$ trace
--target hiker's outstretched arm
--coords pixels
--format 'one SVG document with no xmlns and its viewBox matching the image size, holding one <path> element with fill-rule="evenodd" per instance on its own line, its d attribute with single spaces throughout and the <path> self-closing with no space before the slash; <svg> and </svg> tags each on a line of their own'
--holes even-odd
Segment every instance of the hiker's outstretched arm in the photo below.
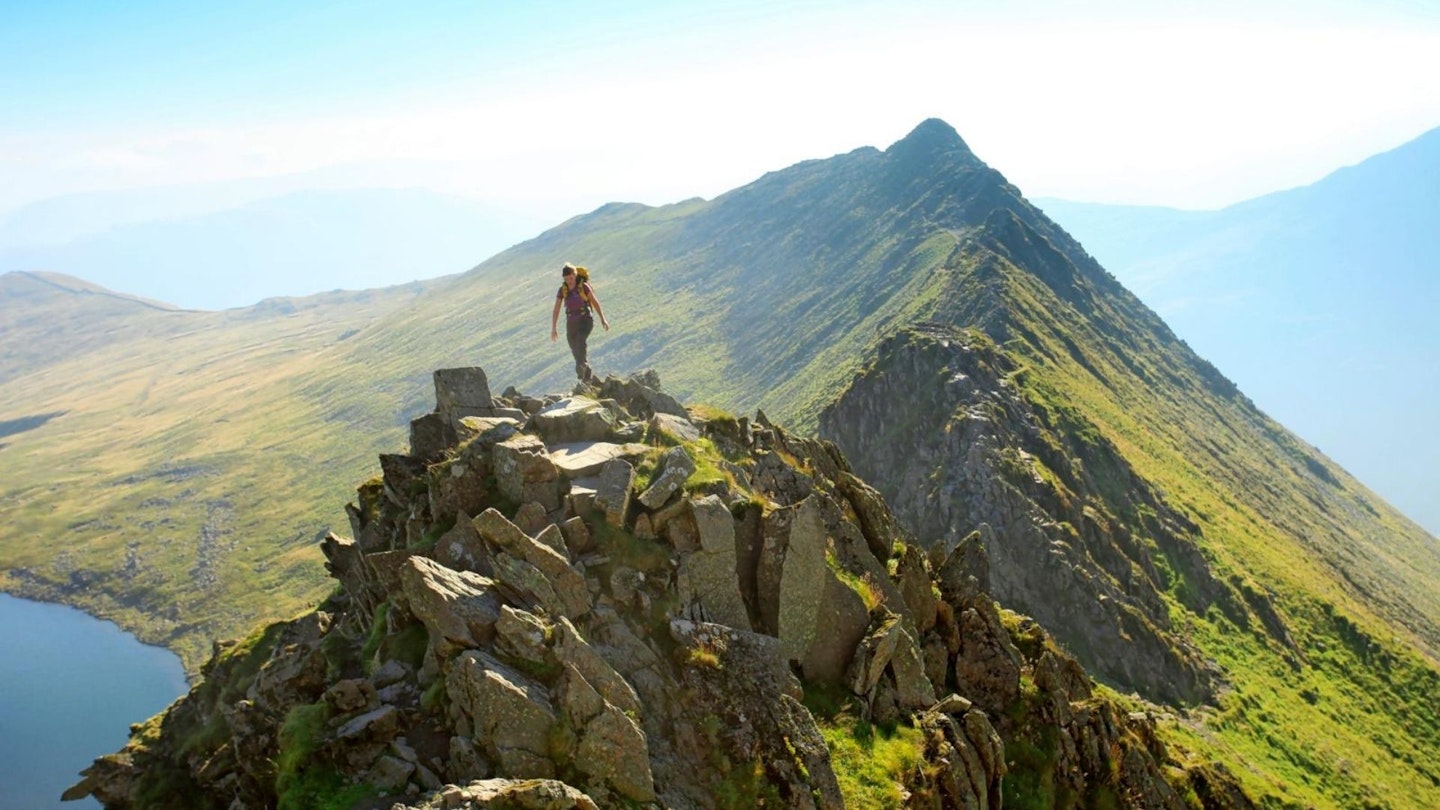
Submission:
<svg viewBox="0 0 1440 810">
<path fill-rule="evenodd" d="M 608 330 L 610 326 L 603 312 L 600 301 L 592 289 L 589 289 L 588 294 L 592 305 L 600 317 L 601 324 L 604 329 Z"/>
<path fill-rule="evenodd" d="M 558 317 L 562 304 L 563 300 L 557 296 L 552 312 L 552 325 L 550 337 L 553 342 L 558 339 L 557 325 Z"/>
</svg>

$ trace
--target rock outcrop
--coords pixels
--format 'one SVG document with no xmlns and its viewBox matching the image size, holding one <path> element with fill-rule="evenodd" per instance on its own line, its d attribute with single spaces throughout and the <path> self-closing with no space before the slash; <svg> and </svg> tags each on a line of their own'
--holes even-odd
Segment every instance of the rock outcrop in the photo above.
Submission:
<svg viewBox="0 0 1440 810">
<path fill-rule="evenodd" d="M 1164 593 L 1177 578 L 1185 584 L 1178 594 L 1197 615 L 1215 606 L 1240 627 L 1263 624 L 1278 643 L 1302 657 L 1274 609 L 1263 596 L 1246 601 L 1217 573 L 1200 549 L 1197 526 L 1125 462 L 1125 457 L 1081 416 L 1056 405 L 1037 405 L 1010 379 L 1020 369 L 983 334 L 939 326 L 907 328 L 883 343 L 872 363 L 820 417 L 821 434 L 836 441 L 866 479 L 875 482 L 908 531 L 942 554 L 968 540 L 989 558 L 983 585 L 1000 603 L 1034 616 L 1088 667 L 1111 682 L 1160 702 L 1193 705 L 1211 700 L 1219 686 L 1217 671 L 1173 624 Z"/>
<path fill-rule="evenodd" d="M 354 539 L 329 535 L 321 545 L 338 590 L 314 612 L 217 647 L 200 684 L 163 714 L 136 728 L 125 750 L 97 760 L 70 796 L 93 795 L 108 807 L 345 807 L 439 808 L 748 807 L 843 808 L 856 791 L 884 789 L 914 807 L 999 808 L 1006 791 L 1029 803 L 1093 795 L 1119 806 L 1180 808 L 1189 776 L 1156 735 L 1155 718 L 1096 693 L 1082 669 L 1032 621 L 1001 611 L 986 590 L 986 548 L 973 541 L 925 553 L 901 536 L 883 499 L 855 475 L 833 444 L 795 437 L 763 418 L 694 417 L 658 389 L 653 375 L 609 381 L 567 397 L 491 396 L 482 370 L 437 371 L 437 411 L 412 425 L 412 453 L 383 457 L 381 477 L 362 485 L 349 509 Z M 835 752 L 835 740 L 905 728 L 923 766 L 887 773 L 888 787 L 858 783 Z M 1211 807 L 1243 806 L 1243 795 L 1223 771 L 1211 767 L 1200 795 L 1232 797 Z M 577 443 L 606 444 L 606 460 L 583 470 L 564 466 Z"/>
</svg>

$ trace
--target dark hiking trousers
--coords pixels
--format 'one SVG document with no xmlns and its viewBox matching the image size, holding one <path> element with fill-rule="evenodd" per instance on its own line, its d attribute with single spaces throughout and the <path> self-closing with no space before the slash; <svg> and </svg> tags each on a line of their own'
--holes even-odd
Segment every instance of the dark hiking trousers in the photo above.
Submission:
<svg viewBox="0 0 1440 810">
<path fill-rule="evenodd" d="M 595 323 L 592 315 L 586 314 L 579 317 L 567 318 L 566 334 L 568 343 L 575 361 L 575 366 L 577 377 L 584 382 L 593 376 L 587 362 L 587 341 Z"/>
</svg>

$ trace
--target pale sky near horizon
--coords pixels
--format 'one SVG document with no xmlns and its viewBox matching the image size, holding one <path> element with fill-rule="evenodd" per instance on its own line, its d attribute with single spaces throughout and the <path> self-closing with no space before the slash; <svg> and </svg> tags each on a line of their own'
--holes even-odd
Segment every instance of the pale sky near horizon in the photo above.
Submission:
<svg viewBox="0 0 1440 810">
<path fill-rule="evenodd" d="M 879 2 L 587 3 L 383 2 L 57 2 L 0 4 L 0 207 L 0 214 L 34 200 L 75 192 L 328 171 L 327 178 L 423 186 L 504 204 L 588 206 L 618 199 L 660 204 L 695 196 L 709 197 L 801 160 L 894 142 L 928 116 L 948 120 L 978 155 L 1033 197 L 1207 208 L 1306 183 L 1440 126 L 1440 2 L 1413 0 L 1214 0 L 1205 3 L 1045 0 L 1010 2 Z"/>
</svg>

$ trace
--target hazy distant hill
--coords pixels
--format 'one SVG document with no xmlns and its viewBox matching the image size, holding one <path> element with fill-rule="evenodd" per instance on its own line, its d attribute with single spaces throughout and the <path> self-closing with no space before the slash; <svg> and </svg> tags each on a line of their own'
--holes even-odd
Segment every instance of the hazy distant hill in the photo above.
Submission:
<svg viewBox="0 0 1440 810">
<path fill-rule="evenodd" d="M 1440 434 L 1426 428 L 1440 399 L 1440 321 L 1434 310 L 1440 295 L 1440 137 L 1439 128 L 1399 148 L 1334 173 L 1310 186 L 1273 194 L 1216 211 L 1199 212 L 1041 200 L 1038 204 L 1123 282 L 1160 313 L 1182 338 L 1221 368 L 1264 409 L 1336 459 L 1435 534 L 1440 534 Z"/>
<path fill-rule="evenodd" d="M 206 214 L 133 221 L 126 206 L 160 215 L 182 204 L 158 192 L 136 202 L 120 194 L 81 196 L 46 207 L 38 204 L 13 215 L 4 227 L 6 246 L 0 246 L 0 271 L 52 271 L 80 277 L 105 286 L 169 302 L 185 308 L 214 309 L 248 306 L 268 297 L 306 295 L 327 290 L 374 288 L 463 271 L 482 259 L 540 230 L 526 218 L 467 199 L 416 189 L 354 189 L 296 192 Z M 72 224 L 92 220 L 97 224 L 121 218 L 113 227 L 66 235 L 64 213 Z"/>
<path fill-rule="evenodd" d="M 813 430 L 823 409 L 859 385 L 856 413 L 884 401 L 878 444 L 855 456 L 904 477 L 872 483 L 918 508 L 906 512 L 919 542 L 946 542 L 984 518 L 996 542 L 995 590 L 1058 622 L 1057 638 L 1113 683 L 1161 700 L 1209 702 L 1163 728 L 1230 766 L 1252 792 L 1276 806 L 1425 806 L 1440 803 L 1440 721 L 1432 699 L 1440 688 L 1440 549 L 1432 538 L 1261 411 L 940 122 L 931 120 L 885 150 L 867 148 L 782 169 L 720 197 L 660 207 L 614 204 L 573 219 L 460 275 L 414 288 L 289 301 L 221 313 L 168 313 L 165 333 L 151 312 L 94 349 L 0 383 L 0 422 L 62 413 L 7 437 L 0 451 L 0 587 L 80 603 L 181 648 L 193 666 L 212 634 L 242 632 L 260 615 L 284 615 L 324 595 L 312 539 L 327 524 L 346 530 L 331 505 L 371 467 L 374 452 L 404 446 L 407 420 L 430 408 L 430 369 L 483 364 L 495 389 L 558 390 L 570 382 L 568 352 L 547 339 L 549 310 L 563 260 L 589 264 L 614 329 L 592 338 L 594 364 L 601 373 L 654 367 L 673 393 Z M 52 296 L 55 313 L 91 299 Z M 912 352 L 893 338 L 923 328 Z M 965 342 L 970 365 L 943 359 Z M 1180 673 L 1188 683 L 1154 683 L 1155 673 Z"/>
</svg>

